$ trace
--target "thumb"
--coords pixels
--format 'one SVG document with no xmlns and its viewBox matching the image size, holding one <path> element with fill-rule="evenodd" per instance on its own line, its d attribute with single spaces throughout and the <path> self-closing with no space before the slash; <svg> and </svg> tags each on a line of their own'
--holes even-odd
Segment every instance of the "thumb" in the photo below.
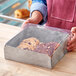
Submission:
<svg viewBox="0 0 76 76">
<path fill-rule="evenodd" d="M 76 27 L 73 27 L 71 30 L 72 33 L 76 33 Z"/>
<path fill-rule="evenodd" d="M 30 23 L 30 20 L 29 19 L 27 20 L 22 24 L 21 28 L 24 29 L 25 28 L 27 23 Z"/>
</svg>

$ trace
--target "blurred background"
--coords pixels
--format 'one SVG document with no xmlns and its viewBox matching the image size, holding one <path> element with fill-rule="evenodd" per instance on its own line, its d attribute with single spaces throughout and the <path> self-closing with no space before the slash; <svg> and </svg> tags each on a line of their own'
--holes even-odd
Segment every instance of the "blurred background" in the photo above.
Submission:
<svg viewBox="0 0 76 76">
<path fill-rule="evenodd" d="M 28 17 L 25 17 L 23 18 L 23 17 L 25 14 L 31 14 L 29 13 L 30 12 L 30 7 L 32 3 L 32 0 L 0 0 L 0 21 L 2 23 L 8 24 L 12 26 L 19 26 L 20 27 L 22 25 L 23 21 L 25 21 L 28 18 L 29 18 L 30 15 Z M 25 9 L 27 9 L 27 11 Z M 27 11 L 29 11 L 28 13 Z M 25 13 L 24 12 L 25 12 Z M 27 13 L 26 12 L 27 12 Z"/>
</svg>

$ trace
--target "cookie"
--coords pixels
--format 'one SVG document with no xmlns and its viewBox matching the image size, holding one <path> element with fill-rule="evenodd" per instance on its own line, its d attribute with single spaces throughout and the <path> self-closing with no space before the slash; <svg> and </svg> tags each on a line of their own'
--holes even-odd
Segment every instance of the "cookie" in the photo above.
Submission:
<svg viewBox="0 0 76 76">
<path fill-rule="evenodd" d="M 32 4 L 32 0 L 28 0 L 28 4 L 29 10 Z"/>
<path fill-rule="evenodd" d="M 33 37 L 23 40 L 23 42 L 27 43 L 33 46 L 35 46 L 39 44 L 39 40 Z"/>
<path fill-rule="evenodd" d="M 21 44 L 17 47 L 25 50 L 27 49 L 32 50 L 34 50 L 34 47 L 33 46 L 28 44 L 29 43 L 25 43 Z"/>
<path fill-rule="evenodd" d="M 26 18 L 30 16 L 30 11 L 26 9 L 19 9 L 14 12 L 16 18 L 22 19 Z"/>
<path fill-rule="evenodd" d="M 17 47 L 19 48 L 24 49 L 34 50 L 37 46 L 39 44 L 39 40 L 33 37 L 25 39 L 20 43 L 21 44 Z"/>
<path fill-rule="evenodd" d="M 37 52 L 45 54 L 49 54 L 47 55 L 52 56 L 55 51 L 59 46 L 59 43 L 54 42 L 50 42 L 48 43 L 42 43 L 37 46 L 34 51 Z"/>
</svg>

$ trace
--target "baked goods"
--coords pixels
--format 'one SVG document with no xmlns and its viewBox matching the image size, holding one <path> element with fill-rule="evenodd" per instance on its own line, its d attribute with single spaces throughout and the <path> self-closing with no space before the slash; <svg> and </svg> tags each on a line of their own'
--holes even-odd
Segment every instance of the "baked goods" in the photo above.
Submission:
<svg viewBox="0 0 76 76">
<path fill-rule="evenodd" d="M 32 0 L 28 0 L 28 6 L 30 9 L 32 2 Z"/>
<path fill-rule="evenodd" d="M 13 5 L 12 8 L 16 8 L 16 7 L 20 6 L 20 3 L 17 3 Z"/>
<path fill-rule="evenodd" d="M 52 56 L 55 50 L 59 47 L 59 43 L 53 42 L 45 43 L 39 42 L 39 40 L 33 37 L 25 39 L 20 43 L 21 44 L 17 47 L 25 50 L 27 49 L 31 50 L 35 52 L 43 53 L 44 54 L 49 54 L 47 55 Z"/>
<path fill-rule="evenodd" d="M 25 39 L 22 41 L 18 47 L 18 48 L 25 49 L 34 50 L 37 46 L 39 44 L 39 40 L 35 38 L 31 37 L 32 38 Z"/>
<path fill-rule="evenodd" d="M 38 45 L 36 49 L 34 49 L 34 51 L 45 54 L 49 54 L 47 55 L 52 56 L 55 50 L 58 48 L 59 44 L 59 43 L 54 42 L 50 42 L 48 43 L 42 43 Z"/>
<path fill-rule="evenodd" d="M 30 11 L 26 9 L 19 9 L 14 12 L 16 18 L 18 18 L 22 19 L 26 18 L 30 16 Z"/>
</svg>

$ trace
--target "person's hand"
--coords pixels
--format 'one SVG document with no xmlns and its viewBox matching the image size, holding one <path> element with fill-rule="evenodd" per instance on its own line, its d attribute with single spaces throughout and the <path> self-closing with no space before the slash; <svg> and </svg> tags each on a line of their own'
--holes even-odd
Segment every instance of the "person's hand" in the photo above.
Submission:
<svg viewBox="0 0 76 76">
<path fill-rule="evenodd" d="M 43 18 L 42 14 L 38 11 L 34 11 L 32 14 L 32 17 L 28 19 L 23 23 L 22 28 L 23 30 L 28 22 L 29 23 L 37 24 L 41 22 Z"/>
<path fill-rule="evenodd" d="M 22 25 L 21 28 L 24 29 L 25 28 L 27 23 L 34 23 L 34 20 L 31 18 L 27 19 Z"/>
<path fill-rule="evenodd" d="M 76 27 L 74 27 L 71 29 L 71 33 L 72 33 L 68 42 L 67 50 L 70 51 L 75 51 L 76 47 Z"/>
</svg>

